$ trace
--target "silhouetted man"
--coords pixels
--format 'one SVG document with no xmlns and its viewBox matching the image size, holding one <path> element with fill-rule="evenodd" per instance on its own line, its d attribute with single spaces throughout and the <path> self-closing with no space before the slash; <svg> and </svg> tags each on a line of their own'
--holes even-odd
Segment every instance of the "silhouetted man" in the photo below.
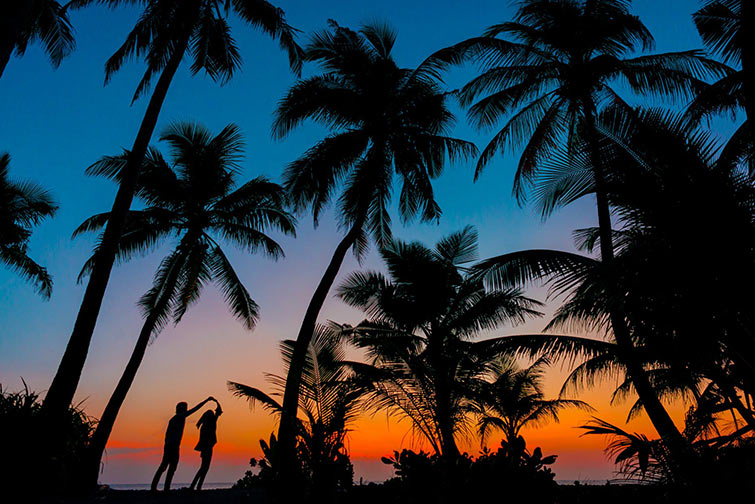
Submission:
<svg viewBox="0 0 755 504">
<path fill-rule="evenodd" d="M 179 402 L 176 406 L 176 414 L 169 420 L 165 435 L 164 450 L 163 457 L 151 484 L 151 490 L 156 492 L 158 484 L 163 472 L 167 469 L 167 473 L 164 486 L 164 491 L 169 491 L 172 479 L 178 465 L 180 453 L 180 445 L 184 429 L 186 418 L 190 415 L 197 411 L 206 403 L 215 399 L 211 396 L 189 410 L 187 402 Z"/>
</svg>

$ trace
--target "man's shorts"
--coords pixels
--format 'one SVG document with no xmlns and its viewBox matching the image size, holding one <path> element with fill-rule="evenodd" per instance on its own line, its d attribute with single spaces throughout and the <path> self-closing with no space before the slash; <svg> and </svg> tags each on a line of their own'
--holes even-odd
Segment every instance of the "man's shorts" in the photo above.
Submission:
<svg viewBox="0 0 755 504">
<path fill-rule="evenodd" d="M 164 445 L 164 452 L 163 456 L 162 463 L 166 463 L 170 465 L 177 465 L 179 461 L 180 451 L 180 445 Z"/>
</svg>

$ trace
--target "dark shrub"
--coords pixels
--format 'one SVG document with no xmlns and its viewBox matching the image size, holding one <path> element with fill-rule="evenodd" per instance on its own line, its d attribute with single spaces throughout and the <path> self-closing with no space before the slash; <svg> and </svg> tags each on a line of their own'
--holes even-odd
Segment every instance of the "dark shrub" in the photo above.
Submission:
<svg viewBox="0 0 755 504">
<path fill-rule="evenodd" d="M 464 454 L 454 458 L 444 458 L 422 452 L 417 453 L 410 450 L 396 451 L 392 458 L 384 457 L 383 462 L 394 467 L 395 477 L 385 483 L 385 487 L 392 490 L 398 502 L 453 502 L 462 499 L 483 499 L 494 496 L 526 499 L 530 503 L 552 503 L 558 487 L 554 480 L 554 474 L 547 466 L 555 462 L 556 456 L 543 457 L 541 450 L 537 448 L 530 453 L 526 448 L 524 440 L 520 437 L 512 446 L 503 441 L 500 448 L 494 452 L 485 449 L 477 458 Z"/>
<path fill-rule="evenodd" d="M 35 495 L 46 493 L 65 494 L 76 491 L 77 471 L 83 458 L 86 447 L 96 422 L 77 407 L 71 407 L 59 425 L 50 426 L 42 416 L 39 395 L 25 387 L 21 392 L 7 392 L 0 387 L 0 432 L 4 433 L 3 454 L 6 460 L 0 483 L 5 488 L 23 488 Z M 48 435 L 52 428 L 55 434 L 52 438 Z"/>
</svg>

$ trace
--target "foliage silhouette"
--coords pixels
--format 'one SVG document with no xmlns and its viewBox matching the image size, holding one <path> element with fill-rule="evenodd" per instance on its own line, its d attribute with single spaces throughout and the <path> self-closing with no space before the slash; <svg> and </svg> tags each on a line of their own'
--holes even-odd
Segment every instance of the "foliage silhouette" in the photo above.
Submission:
<svg viewBox="0 0 755 504">
<path fill-rule="evenodd" d="M 40 186 L 29 182 L 16 182 L 9 178 L 10 155 L 4 152 L 0 157 L 0 262 L 18 273 L 21 277 L 35 285 L 39 294 L 48 299 L 52 292 L 52 279 L 47 270 L 28 256 L 28 243 L 32 234 L 32 228 L 48 217 L 52 217 L 58 208 L 47 191 Z"/>
<path fill-rule="evenodd" d="M 33 502 L 42 497 L 52 495 L 57 496 L 70 494 L 76 491 L 74 485 L 77 467 L 83 461 L 88 440 L 96 425 L 96 420 L 86 415 L 80 405 L 69 408 L 62 424 L 58 426 L 60 436 L 53 440 L 54 446 L 44 446 L 45 440 L 41 433 L 45 426 L 45 419 L 41 410 L 41 402 L 38 394 L 30 390 L 24 382 L 24 390 L 17 392 L 11 392 L 0 387 L 0 429 L 7 434 L 4 443 L 3 453 L 6 459 L 0 480 L 5 486 L 14 488 L 7 493 L 12 497 L 22 491 L 26 500 Z M 41 474 L 45 479 L 45 485 L 38 483 Z M 42 453 L 49 453 L 51 457 L 41 457 Z"/>
<path fill-rule="evenodd" d="M 14 51 L 17 56 L 23 56 L 29 45 L 37 42 L 41 43 L 53 67 L 57 68 L 63 59 L 71 53 L 75 47 L 74 32 L 69 19 L 67 10 L 68 4 L 63 6 L 57 0 L 8 0 L 3 6 L 3 11 L 0 17 L 0 79 Z"/>
<path fill-rule="evenodd" d="M 562 409 L 575 408 L 590 411 L 591 407 L 583 401 L 563 398 L 549 400 L 545 399 L 542 389 L 543 385 L 544 369 L 550 362 L 542 357 L 528 367 L 520 368 L 510 359 L 501 359 L 492 366 L 487 380 L 480 382 L 474 403 L 478 419 L 478 427 L 481 443 L 484 445 L 490 431 L 502 430 L 507 446 L 515 446 L 518 442 L 521 430 L 525 427 L 536 427 L 550 421 L 559 422 L 558 414 Z"/>
<path fill-rule="evenodd" d="M 705 46 L 713 53 L 719 56 L 723 62 L 736 66 L 729 73 L 701 92 L 689 106 L 688 115 L 691 120 L 696 121 L 714 115 L 728 115 L 735 120 L 737 111 L 744 109 L 748 118 L 742 123 L 731 137 L 720 157 L 732 163 L 742 162 L 746 163 L 751 173 L 755 170 L 755 161 L 753 157 L 754 143 L 749 121 L 755 114 L 755 78 L 752 73 L 752 50 L 746 42 L 747 27 L 751 26 L 753 13 L 747 3 L 736 0 L 704 0 L 702 8 L 693 14 L 693 19 Z M 749 60 L 746 69 L 744 61 Z"/>
<path fill-rule="evenodd" d="M 600 128 L 623 142 L 606 141 L 601 152 L 614 168 L 607 184 L 609 198 L 619 214 L 622 230 L 616 231 L 617 257 L 608 265 L 616 271 L 606 275 L 606 264 L 581 255 L 555 251 L 524 251 L 486 260 L 476 267 L 494 287 L 505 287 L 540 278 L 549 279 L 552 294 L 568 296 L 547 328 L 604 332 L 610 339 L 605 343 L 579 337 L 537 336 L 511 339 L 522 355 L 583 359 L 567 380 L 567 385 L 591 384 L 598 376 L 618 373 L 626 378 L 613 395 L 616 400 L 636 392 L 626 358 L 609 330 L 611 313 L 617 306 L 626 316 L 633 345 L 656 396 L 670 398 L 687 397 L 695 402 L 697 410 L 715 407 L 739 416 L 740 420 L 752 424 L 752 407 L 741 400 L 751 396 L 751 369 L 741 360 L 754 343 L 747 327 L 741 323 L 749 318 L 748 297 L 732 294 L 740 291 L 734 286 L 752 275 L 753 188 L 750 178 L 730 166 L 717 163 L 715 144 L 707 134 L 695 129 L 676 115 L 651 110 L 637 113 L 638 121 L 611 110 L 600 116 Z M 589 254 L 601 238 L 597 229 L 578 232 L 583 247 Z M 575 184 L 572 165 L 552 168 L 570 175 L 559 180 L 563 189 L 552 194 L 568 194 L 569 184 Z M 678 471 L 678 456 L 663 439 L 667 466 Z M 710 230 L 707 245 L 701 246 L 697 236 L 700 226 Z M 642 395 L 630 410 L 630 417 L 647 408 Z M 717 292 L 715 299 L 691 296 L 690 292 Z M 722 239 L 731 244 L 723 251 L 716 246 Z M 683 437 L 686 446 L 693 441 L 685 430 Z M 699 313 L 710 313 L 711 317 L 701 321 Z M 712 204 L 700 208 L 701 197 Z M 688 273 L 693 270 L 701 271 L 693 278 Z M 704 262 L 708 267 L 702 271 L 698 266 Z M 549 177 L 548 185 L 559 177 Z M 564 202 L 554 197 L 556 206 Z"/>
<path fill-rule="evenodd" d="M 482 282 L 467 275 L 464 265 L 473 260 L 477 253 L 477 233 L 470 227 L 441 239 L 432 250 L 419 243 L 392 242 L 380 250 L 390 277 L 377 272 L 352 273 L 339 288 L 338 295 L 348 304 L 364 311 L 368 319 L 353 327 L 341 325 L 341 331 L 368 354 L 369 363 L 351 363 L 358 375 L 368 385 L 367 405 L 411 421 L 413 431 L 428 442 L 436 454 L 452 459 L 459 455 L 455 437 L 470 434 L 470 412 L 477 408 L 474 401 L 488 373 L 495 369 L 497 354 L 494 347 L 502 338 L 475 340 L 482 332 L 496 329 L 507 323 L 520 323 L 530 317 L 539 315 L 537 302 L 526 297 L 516 288 L 485 290 Z"/>
<path fill-rule="evenodd" d="M 543 456 L 540 447 L 529 453 L 523 438 L 519 437 L 511 445 L 504 440 L 496 451 L 484 450 L 475 458 L 464 453 L 452 461 L 437 455 L 429 455 L 421 451 L 417 453 L 410 450 L 395 451 L 393 457 L 383 457 L 382 462 L 394 466 L 395 478 L 386 482 L 384 486 L 396 488 L 396 502 L 457 502 L 461 499 L 476 499 L 485 500 L 498 498 L 504 493 L 509 499 L 525 499 L 529 502 L 546 504 L 554 501 L 557 489 L 553 473 L 548 466 L 555 462 L 556 456 Z"/>
<path fill-rule="evenodd" d="M 337 333 L 325 327 L 318 327 L 315 335 L 310 342 L 302 377 L 299 410 L 304 418 L 297 420 L 297 457 L 298 481 L 316 497 L 322 497 L 350 487 L 353 479 L 353 470 L 346 446 L 348 427 L 358 416 L 359 400 L 363 392 L 358 383 L 353 380 L 351 371 L 344 365 L 345 349 L 343 342 Z M 237 396 L 247 399 L 251 405 L 260 404 L 277 415 L 281 415 L 282 407 L 276 397 L 282 397 L 285 392 L 286 382 L 283 376 L 267 374 L 267 378 L 276 390 L 272 396 L 256 388 L 234 382 L 228 382 L 229 388 Z M 245 484 L 259 483 L 270 487 L 280 478 L 282 452 L 275 437 L 272 433 L 269 444 L 259 441 L 265 458 L 259 462 L 261 470 L 258 478 L 250 478 Z M 295 342 L 288 340 L 281 343 L 281 351 L 286 372 L 290 368 Z"/>
</svg>

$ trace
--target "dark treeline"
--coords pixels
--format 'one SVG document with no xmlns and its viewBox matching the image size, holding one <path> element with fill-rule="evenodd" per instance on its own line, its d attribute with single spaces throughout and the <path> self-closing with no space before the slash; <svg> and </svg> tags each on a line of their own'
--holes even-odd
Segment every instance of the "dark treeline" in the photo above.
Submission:
<svg viewBox="0 0 755 504">
<path fill-rule="evenodd" d="M 11 442 L 10 457 L 19 462 L 3 476 L 20 483 L 44 470 L 60 492 L 88 492 L 96 487 L 108 438 L 150 341 L 170 321 L 178 323 L 208 282 L 218 285 L 233 315 L 251 331 L 261 312 L 222 249 L 226 243 L 278 259 L 284 252 L 267 232 L 295 233 L 295 215 L 311 214 L 316 224 L 325 207 L 332 204 L 343 234 L 304 313 L 299 334 L 281 344 L 286 376 L 269 376 L 274 393 L 229 381 L 232 392 L 275 413 L 279 430 L 261 443 L 263 456 L 236 486 L 267 488 L 279 497 L 353 495 L 407 502 L 504 495 L 542 502 L 573 498 L 560 492 L 550 468 L 556 457 L 526 445 L 521 429 L 556 420 L 566 407 L 593 411 L 577 394 L 605 377 L 619 380 L 612 399 L 633 401 L 628 418 L 646 414 L 659 437 L 629 432 L 596 417 L 581 427 L 585 435 L 604 435 L 622 478 L 658 486 L 657 498 L 702 497 L 717 488 L 751 488 L 755 457 L 755 342 L 751 285 L 755 277 L 755 171 L 750 121 L 755 105 L 752 45 L 744 42 L 755 8 L 748 0 L 704 0 L 692 17 L 705 47 L 670 53 L 655 53 L 653 36 L 625 0 L 519 0 L 514 17 L 430 55 L 416 68 L 403 68 L 391 55 L 398 36 L 387 24 L 373 23 L 354 30 L 332 22 L 301 45 L 281 9 L 261 0 L 76 0 L 63 5 L 51 0 L 11 1 L 3 8 L 0 36 L 0 78 L 11 55 L 22 56 L 29 43 L 41 43 L 56 67 L 75 48 L 69 10 L 135 4 L 144 11 L 124 43 L 106 63 L 106 80 L 129 59 L 143 59 L 147 69 L 132 99 L 152 93 L 132 148 L 92 163 L 86 173 L 112 179 L 119 188 L 111 210 L 88 218 L 74 233 L 100 232 L 96 247 L 80 273 L 87 286 L 65 354 L 43 401 L 34 393 L 0 391 L 2 432 L 29 432 Z M 304 64 L 318 68 L 280 96 L 271 132 L 280 140 L 307 121 L 322 125 L 327 134 L 285 168 L 281 186 L 262 177 L 239 183 L 243 136 L 233 124 L 214 135 L 198 124 L 176 123 L 158 138 L 170 149 L 170 161 L 151 143 L 160 110 L 180 62 L 222 84 L 237 72 L 242 58 L 227 21 L 233 15 L 276 40 L 297 76 Z M 573 231 L 578 251 L 525 250 L 479 259 L 476 230 L 470 225 L 431 246 L 392 238 L 391 200 L 397 190 L 399 218 L 433 221 L 442 217 L 432 184 L 452 162 L 476 162 L 476 178 L 504 152 L 519 155 L 512 196 L 521 205 L 533 205 L 544 218 L 585 196 L 595 203 L 597 227 Z M 174 245 L 155 274 L 153 286 L 139 301 L 145 322 L 123 374 L 98 422 L 72 404 L 113 265 L 151 251 L 168 240 Z M 49 273 L 26 254 L 34 226 L 58 209 L 47 190 L 9 178 L 10 154 L 0 156 L 0 258 L 49 298 L 53 287 Z M 385 451 L 396 477 L 380 486 L 354 488 L 346 437 L 354 419 L 379 411 L 406 420 L 430 452 Z M 527 297 L 527 287 L 546 284 L 557 309 L 543 333 L 490 338 L 482 334 L 542 316 L 541 301 Z M 341 285 L 334 285 L 347 252 L 363 258 L 372 245 L 380 252 L 386 272 L 353 272 Z M 472 126 L 495 133 L 482 149 L 452 134 L 454 99 L 463 107 Z M 357 326 L 318 320 L 330 292 L 365 315 Z M 541 385 L 550 363 L 567 362 L 572 366 L 559 398 L 545 398 Z M 463 64 L 473 64 L 479 74 L 459 89 L 446 89 L 443 76 Z M 740 118 L 731 137 L 722 141 L 709 125 Z M 689 406 L 682 424 L 674 422 L 666 405 L 682 398 Z M 460 451 L 458 444 L 472 439 L 483 448 L 476 457 Z M 668 105 L 650 109 L 628 105 L 639 97 Z M 144 204 L 143 210 L 130 210 L 134 197 Z M 364 359 L 348 360 L 354 348 Z"/>
</svg>

